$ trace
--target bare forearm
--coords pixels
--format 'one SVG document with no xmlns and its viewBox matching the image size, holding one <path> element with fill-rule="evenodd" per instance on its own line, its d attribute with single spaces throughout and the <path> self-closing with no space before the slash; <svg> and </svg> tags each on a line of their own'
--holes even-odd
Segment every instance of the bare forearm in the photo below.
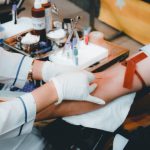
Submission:
<svg viewBox="0 0 150 150">
<path fill-rule="evenodd" d="M 58 99 L 57 93 L 55 88 L 52 82 L 49 82 L 33 91 L 32 94 L 35 100 L 36 105 L 37 109 L 37 112 L 39 112 L 50 105 L 56 102 Z"/>
<path fill-rule="evenodd" d="M 142 88 L 142 84 L 141 83 L 135 74 L 134 77 L 133 85 L 132 89 L 128 89 L 123 87 L 124 77 L 126 68 L 119 63 L 117 64 L 111 68 L 101 73 L 96 74 L 96 78 L 98 78 L 94 81 L 99 85 L 98 87 L 94 92 L 93 94 L 96 96 L 101 98 L 105 100 L 106 103 L 108 103 L 114 100 L 119 97 L 130 93 L 133 92 L 140 90 Z"/>
<path fill-rule="evenodd" d="M 36 80 L 42 80 L 42 69 L 44 62 L 43 61 L 35 60 L 33 66 L 32 71 L 33 75 L 33 79 Z"/>
<path fill-rule="evenodd" d="M 106 77 L 106 72 L 104 72 L 96 74 L 96 75 L 98 79 L 94 82 L 97 82 L 98 86 L 98 88 L 94 91 L 93 95 L 101 98 L 105 100 L 106 104 L 110 102 L 116 98 L 120 96 L 124 95 L 130 92 L 129 90 L 123 88 L 123 83 L 125 68 L 119 64 L 118 64 L 113 67 L 115 68 L 109 71 L 111 71 L 111 76 L 109 76 L 110 74 L 107 74 L 107 80 Z M 88 112 L 95 110 L 99 108 L 104 107 L 104 105 L 98 105 L 90 103 L 84 102 L 80 102 L 70 101 L 68 102 L 63 102 L 62 104 L 57 106 L 53 105 L 50 106 L 39 113 L 38 112 L 37 119 L 38 120 L 51 119 L 53 118 L 69 116 L 82 114 Z M 119 74 L 114 70 L 119 68 L 120 74 Z M 116 75 L 116 73 L 118 78 L 116 81 Z M 112 75 L 115 76 L 115 78 L 110 77 L 112 76 Z M 105 77 L 106 80 L 104 80 L 103 76 L 104 77 Z M 114 86 L 114 84 L 117 84 L 117 86 Z"/>
<path fill-rule="evenodd" d="M 97 73 L 96 76 L 97 77 L 96 81 L 98 84 L 98 88 L 94 91 L 93 95 L 103 99 L 105 100 L 106 104 L 114 100 L 119 97 L 129 93 L 138 91 L 143 88 L 141 82 L 135 74 L 134 77 L 132 89 L 130 89 L 130 90 L 123 87 L 124 78 L 126 67 L 125 67 L 119 63 L 100 73 Z M 42 112 L 38 114 L 37 119 L 53 118 L 58 117 L 74 115 L 85 113 L 102 107 L 104 106 L 101 106 L 89 103 L 81 102 L 66 102 L 58 106 L 51 106 Z M 149 73 L 150 75 L 150 67 L 146 67 L 150 65 L 150 59 L 148 56 L 147 58 L 137 64 L 137 69 L 139 73 L 140 73 L 147 85 L 148 86 L 150 86 Z M 49 111 L 52 110 L 51 112 Z"/>
<path fill-rule="evenodd" d="M 70 102 L 66 101 L 61 104 L 56 106 L 57 105 L 51 105 L 42 111 L 38 113 L 36 119 L 37 121 L 42 120 L 55 118 L 69 116 L 82 114 L 88 112 L 95 110 L 102 107 L 100 106 L 102 105 L 98 105 L 93 103 L 84 102 L 68 101 Z"/>
</svg>

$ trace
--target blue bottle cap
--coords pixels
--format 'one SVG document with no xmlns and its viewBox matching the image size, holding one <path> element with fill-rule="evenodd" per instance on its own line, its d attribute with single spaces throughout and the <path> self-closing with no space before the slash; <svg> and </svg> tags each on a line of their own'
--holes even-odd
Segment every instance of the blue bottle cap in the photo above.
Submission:
<svg viewBox="0 0 150 150">
<path fill-rule="evenodd" d="M 74 51 L 74 56 L 77 56 L 78 54 L 78 50 L 75 46 Z"/>
</svg>

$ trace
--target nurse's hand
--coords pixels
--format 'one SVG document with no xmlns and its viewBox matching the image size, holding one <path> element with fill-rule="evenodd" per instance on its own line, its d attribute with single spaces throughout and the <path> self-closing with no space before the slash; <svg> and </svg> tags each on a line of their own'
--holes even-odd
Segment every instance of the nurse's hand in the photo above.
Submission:
<svg viewBox="0 0 150 150">
<path fill-rule="evenodd" d="M 41 74 L 42 72 L 42 77 L 43 81 L 47 82 L 48 81 L 52 78 L 56 76 L 61 75 L 61 74 L 75 71 L 79 71 L 74 67 L 66 66 L 57 64 L 47 61 L 45 62 L 44 62 L 42 67 L 42 71 Z"/>
<path fill-rule="evenodd" d="M 97 85 L 97 84 L 94 83 L 90 85 L 90 84 L 95 78 L 95 77 L 92 73 L 85 71 L 76 71 L 76 72 L 64 74 L 58 76 L 51 79 L 56 89 L 58 97 L 58 101 L 57 104 L 61 103 L 63 99 L 64 100 L 71 100 L 86 101 L 98 104 L 105 104 L 105 100 L 104 102 L 102 99 L 95 97 L 89 94 L 91 93 L 96 89 Z"/>
</svg>

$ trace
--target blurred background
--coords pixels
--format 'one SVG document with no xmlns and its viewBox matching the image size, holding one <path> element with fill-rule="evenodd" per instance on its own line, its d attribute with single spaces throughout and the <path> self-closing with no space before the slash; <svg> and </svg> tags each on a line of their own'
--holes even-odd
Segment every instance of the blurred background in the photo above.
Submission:
<svg viewBox="0 0 150 150">
<path fill-rule="evenodd" d="M 129 49 L 131 54 L 136 52 L 141 46 L 145 44 L 150 43 L 150 30 L 149 26 L 150 22 L 150 0 L 111 0 L 111 4 L 109 0 L 50 0 L 59 8 L 61 12 L 64 17 L 72 17 L 78 15 L 82 16 L 82 19 L 79 24 L 80 28 L 84 28 L 86 26 L 92 26 L 93 30 L 98 30 L 104 33 L 105 39 L 120 45 L 124 47 Z M 19 17 L 24 16 L 31 16 L 31 9 L 33 5 L 34 0 L 0 0 L 0 18 L 2 23 L 6 21 L 11 20 L 11 13 L 11 3 L 16 2 L 19 8 L 18 11 Z M 122 1 L 124 2 L 119 4 L 117 1 Z"/>
</svg>

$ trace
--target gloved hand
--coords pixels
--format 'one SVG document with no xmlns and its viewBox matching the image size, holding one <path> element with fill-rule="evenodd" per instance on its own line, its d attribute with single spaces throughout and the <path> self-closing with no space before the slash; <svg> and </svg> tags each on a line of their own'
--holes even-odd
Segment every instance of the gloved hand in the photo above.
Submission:
<svg viewBox="0 0 150 150">
<path fill-rule="evenodd" d="M 95 77 L 92 73 L 85 71 L 76 71 L 78 72 L 73 72 L 65 74 L 63 74 L 59 76 L 52 78 L 52 80 L 55 86 L 58 96 L 59 99 L 57 104 L 61 103 L 63 99 L 64 100 L 72 100 L 85 101 L 92 102 L 98 104 L 105 104 L 105 101 L 99 98 L 95 97 L 89 94 L 91 93 L 96 89 L 97 85 L 98 84 L 94 84 L 96 83 L 90 85 L 90 84 L 95 78 Z"/>
<path fill-rule="evenodd" d="M 46 82 L 50 80 L 52 78 L 56 76 L 60 75 L 64 73 L 76 71 L 78 71 L 78 69 L 74 67 L 67 66 L 56 64 L 52 62 L 47 61 L 45 62 L 44 63 L 42 69 L 42 77 L 44 82 Z"/>
</svg>

